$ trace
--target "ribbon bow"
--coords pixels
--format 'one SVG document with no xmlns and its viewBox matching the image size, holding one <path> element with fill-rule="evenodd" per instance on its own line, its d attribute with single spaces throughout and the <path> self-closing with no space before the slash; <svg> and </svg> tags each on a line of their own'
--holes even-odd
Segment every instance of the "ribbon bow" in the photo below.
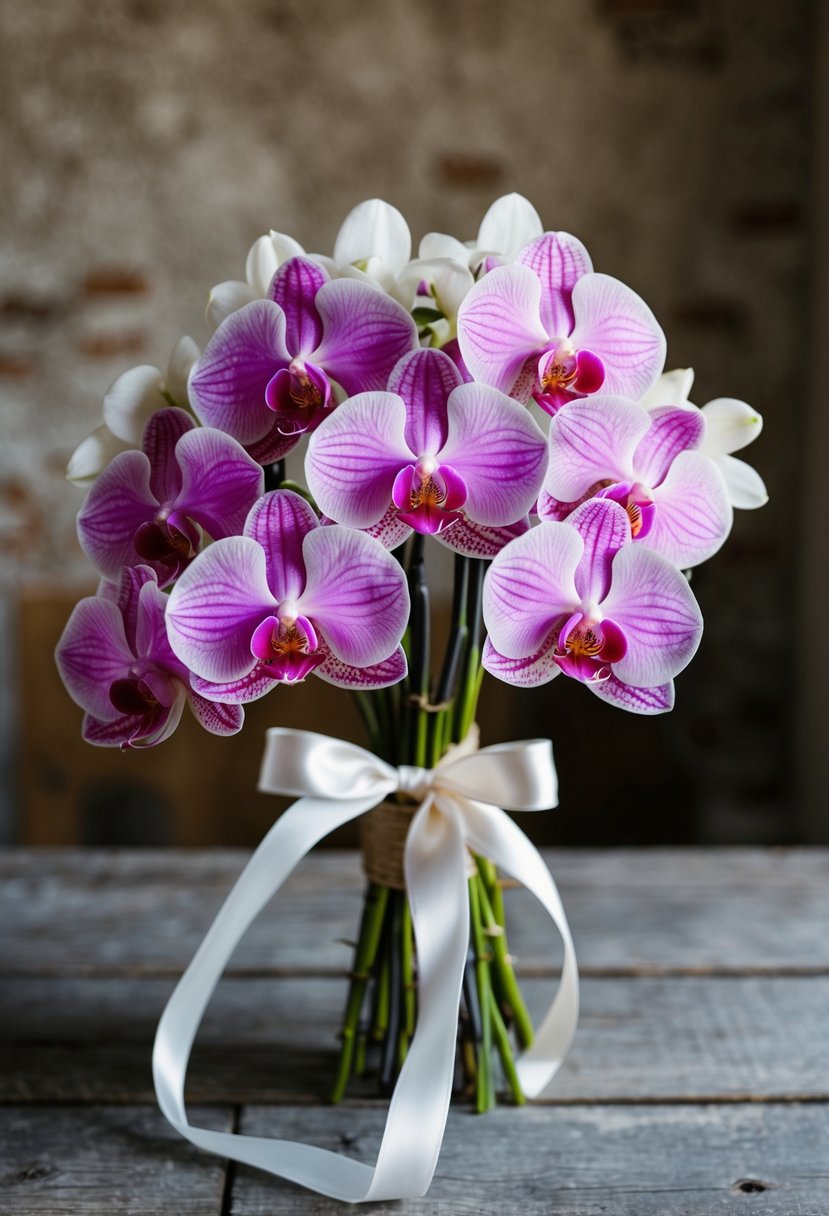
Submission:
<svg viewBox="0 0 829 1216">
<path fill-rule="evenodd" d="M 446 1124 L 453 1080 L 458 1008 L 469 940 L 466 849 L 484 855 L 530 890 L 555 923 L 564 942 L 564 959 L 558 992 L 539 1026 L 534 1042 L 516 1062 L 523 1090 L 533 1098 L 545 1088 L 567 1054 L 578 1018 L 578 976 L 574 947 L 555 883 L 536 848 L 501 808 L 530 811 L 546 809 L 557 804 L 556 778 L 550 741 L 541 739 L 496 745 L 465 755 L 463 745 L 431 771 L 404 765 L 396 769 L 360 747 L 319 734 L 285 728 L 269 729 L 258 787 L 264 792 L 301 796 L 275 823 L 247 864 L 169 1000 L 158 1026 L 153 1055 L 153 1072 L 158 1103 L 169 1123 L 194 1145 L 285 1178 L 324 1195 L 349 1202 L 411 1198 L 425 1195 L 434 1173 Z M 385 1129 L 374 1167 L 304 1143 L 212 1131 L 189 1125 L 184 1104 L 184 1085 L 191 1048 L 205 1010 L 230 957 L 245 931 L 309 850 L 332 830 L 368 811 L 395 791 L 404 791 L 420 802 L 407 835 L 404 864 L 418 958 L 418 1013 L 415 1033 L 390 1101 Z"/>
</svg>

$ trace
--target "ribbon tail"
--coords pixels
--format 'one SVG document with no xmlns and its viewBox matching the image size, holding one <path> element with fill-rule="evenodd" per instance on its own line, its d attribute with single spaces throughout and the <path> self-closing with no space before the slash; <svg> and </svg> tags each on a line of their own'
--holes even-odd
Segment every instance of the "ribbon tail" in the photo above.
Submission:
<svg viewBox="0 0 829 1216">
<path fill-rule="evenodd" d="M 209 1000 L 233 952 L 246 930 L 308 851 L 328 833 L 376 805 L 377 794 L 344 801 L 304 798 L 293 804 L 272 827 L 247 864 L 166 1005 L 157 1030 L 153 1054 L 153 1075 L 159 1107 L 172 1126 L 194 1145 L 285 1178 L 330 1197 L 357 1203 L 366 1198 L 376 1175 L 372 1167 L 327 1150 L 296 1142 L 244 1136 L 190 1126 L 185 1109 L 184 1086 L 191 1048 Z"/>
<path fill-rule="evenodd" d="M 545 1089 L 567 1055 L 576 1031 L 579 1009 L 579 981 L 575 950 L 568 924 L 555 882 L 539 852 L 515 822 L 498 807 L 464 800 L 463 814 L 467 845 L 473 850 L 488 858 L 528 889 L 537 898 L 556 926 L 564 944 L 564 958 L 558 992 L 539 1025 L 533 1044 L 516 1061 L 519 1078 L 527 1097 L 536 1097 Z"/>
</svg>

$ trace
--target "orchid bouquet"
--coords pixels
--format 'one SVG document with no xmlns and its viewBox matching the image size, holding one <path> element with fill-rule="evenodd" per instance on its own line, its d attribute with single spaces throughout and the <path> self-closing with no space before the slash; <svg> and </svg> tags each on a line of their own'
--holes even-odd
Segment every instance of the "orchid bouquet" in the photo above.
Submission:
<svg viewBox="0 0 829 1216">
<path fill-rule="evenodd" d="M 102 576 L 98 594 L 76 605 L 57 649 L 57 663 L 69 693 L 85 712 L 83 735 L 92 744 L 127 748 L 157 745 L 175 730 L 186 704 L 208 732 L 231 735 L 242 727 L 245 703 L 312 675 L 354 693 L 376 756 L 419 772 L 474 746 L 476 706 L 484 673 L 526 688 L 565 674 L 611 705 L 646 715 L 671 709 L 676 678 L 699 645 L 703 621 L 687 573 L 718 550 L 731 530 L 733 507 L 760 507 L 767 497 L 758 473 L 731 454 L 760 434 L 760 415 L 740 400 L 718 399 L 700 408 L 690 403 L 692 372 L 664 373 L 666 338 L 650 309 L 628 286 L 594 269 L 583 243 L 566 233 L 545 231 L 532 205 L 514 193 L 493 203 L 472 242 L 432 232 L 412 260 L 409 230 L 401 213 L 379 199 L 362 203 L 343 222 L 331 257 L 307 253 L 291 237 L 272 231 L 253 244 L 243 281 L 221 283 L 211 292 L 206 316 L 213 332 L 202 352 L 186 337 L 175 347 L 167 373 L 143 366 L 121 375 L 104 399 L 103 424 L 73 455 L 68 476 L 90 488 L 78 517 L 79 542 Z M 382 833 L 369 843 L 374 857 L 352 970 L 334 1098 L 342 1097 L 350 1078 L 374 1066 L 386 1091 L 406 1057 L 417 1018 L 417 954 L 397 841 Z M 501 883 L 492 862 L 478 855 L 469 864 L 470 953 L 464 978 L 459 1058 L 466 1088 L 482 1111 L 493 1104 L 495 1049 L 515 1101 L 524 1100 L 513 1054 L 534 1035 L 507 947 Z M 432 670 L 429 590 L 424 554 L 426 538 L 454 552 L 451 628 L 443 660 Z M 305 486 L 288 479 L 284 460 L 304 443 Z M 394 806 L 367 818 L 386 831 Z M 415 803 L 402 792 L 396 811 L 410 818 Z"/>
</svg>

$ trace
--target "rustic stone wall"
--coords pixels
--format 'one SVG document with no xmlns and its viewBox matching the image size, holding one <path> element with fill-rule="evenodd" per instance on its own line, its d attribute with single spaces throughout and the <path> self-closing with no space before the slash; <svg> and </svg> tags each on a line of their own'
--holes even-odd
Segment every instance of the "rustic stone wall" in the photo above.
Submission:
<svg viewBox="0 0 829 1216">
<path fill-rule="evenodd" d="M 0 581 L 6 591 L 4 665 L 16 654 L 15 604 L 27 589 L 88 582 L 90 575 L 73 536 L 79 493 L 61 479 L 67 456 L 98 419 L 100 397 L 115 375 L 136 362 L 162 363 L 180 332 L 203 338 L 202 312 L 211 283 L 238 276 L 250 241 L 269 226 L 293 233 L 309 248 L 329 247 L 344 212 L 363 197 L 380 195 L 404 209 L 416 237 L 433 227 L 471 237 L 489 201 L 513 188 L 533 199 L 546 223 L 581 235 L 600 269 L 625 279 L 651 303 L 669 333 L 670 364 L 696 366 L 698 403 L 717 395 L 743 396 L 765 413 L 767 430 L 752 453 L 768 482 L 773 504 L 762 513 L 741 515 L 725 552 L 694 578 L 708 626 L 700 658 L 679 684 L 680 709 L 668 720 L 643 724 L 599 706 L 580 688 L 555 686 L 509 705 L 503 729 L 548 727 L 557 739 L 567 797 L 557 824 L 563 838 L 787 839 L 798 833 L 791 814 L 787 622 L 797 553 L 794 482 L 800 437 L 791 424 L 802 391 L 807 263 L 811 5 L 757 1 L 566 0 L 258 0 L 178 0 L 2 0 L 0 256 Z M 20 672 L 7 672 L 0 725 L 10 774 Z M 4 816 L 8 833 L 16 800 L 7 791 Z"/>
</svg>

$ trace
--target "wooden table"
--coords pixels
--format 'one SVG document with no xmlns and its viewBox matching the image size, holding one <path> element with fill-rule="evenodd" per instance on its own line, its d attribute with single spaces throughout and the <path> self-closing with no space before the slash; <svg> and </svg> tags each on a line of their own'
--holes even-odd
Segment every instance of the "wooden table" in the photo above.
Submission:
<svg viewBox="0 0 829 1216">
<path fill-rule="evenodd" d="M 523 1109 L 504 1107 L 484 1117 L 453 1109 L 433 1188 L 425 1202 L 374 1205 L 374 1213 L 395 1212 L 664 1216 L 683 1213 L 829 1214 L 829 851 L 556 851 L 549 854 L 574 931 L 583 977 L 583 1015 L 572 1054 L 546 1100 Z M 0 1211 L 6 1216 L 114 1213 L 229 1216 L 335 1212 L 341 1206 L 192 1149 L 169 1129 L 154 1105 L 150 1071 L 151 1036 L 165 1000 L 246 858 L 241 852 L 6 851 L 0 854 L 0 1029 Z M 336 1109 L 325 1104 L 349 954 L 342 940 L 354 933 L 362 883 L 355 855 L 317 853 L 248 933 L 214 999 L 193 1056 L 188 1089 L 193 1121 L 220 1128 L 306 1139 L 371 1160 L 384 1117 L 382 1102 L 352 1100 Z M 549 998 L 560 952 L 525 892 L 508 892 L 508 912 L 530 1002 L 538 1008 Z"/>
</svg>

